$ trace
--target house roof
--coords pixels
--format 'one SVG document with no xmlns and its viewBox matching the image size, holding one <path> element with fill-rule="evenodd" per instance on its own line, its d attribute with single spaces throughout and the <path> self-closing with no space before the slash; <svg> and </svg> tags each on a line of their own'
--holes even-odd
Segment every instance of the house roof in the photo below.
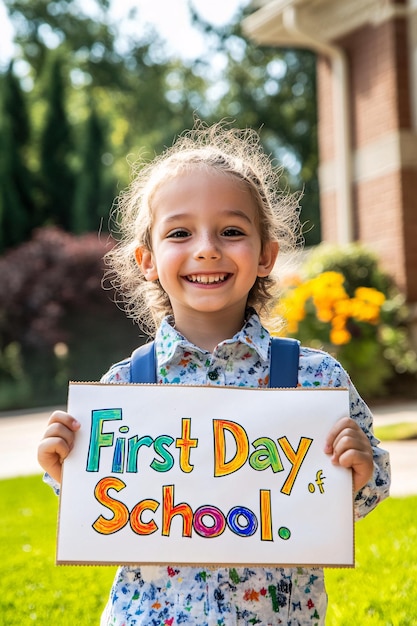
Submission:
<svg viewBox="0 0 417 626">
<path fill-rule="evenodd" d="M 401 3 L 394 4 L 384 0 L 254 0 L 252 4 L 254 12 L 243 20 L 243 29 L 248 36 L 260 45 L 273 45 L 283 47 L 303 47 L 314 48 L 313 43 L 304 33 L 311 33 L 313 37 L 318 36 L 323 43 L 330 43 L 336 41 L 345 35 L 367 24 L 378 24 L 394 17 L 405 16 L 416 9 L 416 0 L 405 0 Z"/>
</svg>

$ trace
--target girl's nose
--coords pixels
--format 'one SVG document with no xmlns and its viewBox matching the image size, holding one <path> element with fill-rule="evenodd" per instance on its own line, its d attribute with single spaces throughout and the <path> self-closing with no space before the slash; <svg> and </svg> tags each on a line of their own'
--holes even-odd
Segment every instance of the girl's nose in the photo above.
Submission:
<svg viewBox="0 0 417 626">
<path fill-rule="evenodd" d="M 198 239 L 196 247 L 194 256 L 198 259 L 206 259 L 215 260 L 221 257 L 220 249 L 217 243 L 213 237 L 209 236 L 205 236 Z"/>
</svg>

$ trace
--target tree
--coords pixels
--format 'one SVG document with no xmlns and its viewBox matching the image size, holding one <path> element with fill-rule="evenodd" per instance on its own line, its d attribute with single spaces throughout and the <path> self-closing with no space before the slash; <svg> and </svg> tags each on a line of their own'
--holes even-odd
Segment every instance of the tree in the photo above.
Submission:
<svg viewBox="0 0 417 626">
<path fill-rule="evenodd" d="M 35 82 L 42 74 L 48 61 L 49 51 L 68 43 L 68 51 L 72 57 L 78 57 L 77 65 L 83 67 L 83 71 L 89 67 L 93 69 L 92 74 L 98 76 L 102 73 L 104 77 L 108 77 L 108 66 L 112 68 L 124 62 L 116 50 L 114 25 L 105 17 L 109 4 L 109 0 L 94 0 L 90 7 L 95 8 L 96 15 L 92 16 L 83 12 L 79 2 L 72 0 L 64 0 L 52 2 L 48 0 L 3 0 L 15 30 L 15 42 L 20 48 L 22 56 L 32 69 Z M 114 77 L 120 76 L 120 72 L 115 71 Z"/>
<path fill-rule="evenodd" d="M 95 101 L 97 115 L 106 134 L 106 162 L 111 163 L 112 175 L 105 178 L 106 195 L 114 197 L 119 189 L 128 184 L 130 176 L 128 160 L 135 161 L 139 156 L 150 157 L 171 143 L 174 136 L 193 123 L 193 114 L 204 98 L 205 80 L 194 73 L 193 69 L 167 57 L 163 52 L 164 44 L 152 30 L 139 37 L 121 38 L 117 25 L 107 17 L 107 1 L 95 0 L 88 5 L 90 13 L 86 14 L 78 2 L 51 2 L 44 0 L 5 0 L 16 33 L 15 40 L 20 49 L 19 55 L 28 63 L 26 77 L 34 81 L 28 95 L 31 104 L 36 133 L 32 147 L 34 163 L 38 162 L 40 152 L 42 193 L 39 200 L 44 212 L 39 224 L 52 222 L 68 227 L 64 214 L 54 215 L 52 205 L 45 206 L 53 191 L 55 172 L 54 165 L 48 155 L 58 148 L 57 139 L 62 143 L 62 135 L 55 135 L 59 115 L 63 122 L 60 132 L 68 129 L 68 111 L 74 141 L 72 154 L 68 142 L 66 151 L 71 163 L 76 167 L 84 159 L 81 151 L 85 150 L 83 126 L 89 115 L 90 102 Z M 51 57 L 64 57 L 65 81 L 62 74 L 60 88 L 57 82 L 59 77 L 47 80 L 51 73 Z M 91 184 L 84 180 L 76 192 L 84 197 Z M 48 130 L 43 131 L 45 115 L 44 99 L 48 100 Z M 63 162 L 61 154 L 60 171 L 68 173 L 68 159 Z M 59 212 L 65 205 L 60 201 L 54 205 Z M 82 138 L 83 147 L 76 144 L 76 137 Z M 45 90 L 44 82 L 50 82 L 49 94 Z M 65 97 L 57 97 L 65 85 Z M 131 14 L 130 19 L 140 19 L 139 15 Z M 58 106 L 49 106 L 56 97 Z M 80 223 L 81 216 L 78 212 L 76 222 Z M 117 180 L 118 190 L 112 181 Z M 55 120 L 49 119 L 54 112 Z M 94 10 L 98 18 L 92 17 Z"/>
<path fill-rule="evenodd" d="M 0 140 L 0 251 L 16 244 L 28 237 L 32 227 L 34 206 L 32 197 L 33 187 L 32 175 L 27 165 L 27 150 L 31 135 L 26 102 L 19 83 L 13 71 L 13 64 L 11 63 L 2 80 L 2 108 L 0 120 L 1 127 Z"/>
<path fill-rule="evenodd" d="M 212 104 L 212 115 L 217 118 L 228 117 L 234 119 L 237 126 L 249 126 L 259 130 L 264 147 L 284 166 L 289 186 L 294 189 L 304 190 L 301 218 L 305 225 L 305 237 L 307 245 L 317 244 L 320 240 L 320 220 L 319 211 L 316 88 L 316 59 L 314 54 L 307 50 L 281 49 L 257 45 L 244 36 L 241 26 L 243 14 L 239 15 L 235 23 L 222 28 L 214 28 L 202 20 L 191 8 L 193 21 L 207 36 L 210 46 L 205 57 L 199 60 L 201 74 L 208 72 L 215 54 L 222 54 L 226 59 L 223 70 L 217 78 L 217 101 Z"/>
<path fill-rule="evenodd" d="M 102 125 L 93 102 L 90 107 L 90 115 L 83 126 L 84 130 L 83 137 L 79 151 L 80 159 L 80 166 L 76 178 L 76 184 L 72 214 L 72 232 L 78 233 L 98 231 L 103 220 L 108 214 L 112 199 L 113 193 L 108 194 L 108 188 L 106 184 L 103 159 L 106 157 L 105 136 Z"/>
<path fill-rule="evenodd" d="M 41 207 L 42 223 L 52 223 L 62 226 L 65 230 L 70 230 L 72 223 L 72 208 L 74 184 L 74 176 L 71 165 L 71 159 L 74 147 L 71 127 L 69 123 L 65 108 L 66 99 L 63 72 L 63 64 L 59 55 L 52 55 L 51 62 L 46 66 L 48 70 L 46 78 L 47 82 L 46 91 L 47 112 L 40 142 L 40 169 L 39 176 L 42 195 Z"/>
<path fill-rule="evenodd" d="M 316 243 L 320 240 L 317 165 L 315 58 L 311 52 L 259 47 L 244 37 L 240 25 L 243 15 L 238 15 L 234 23 L 220 30 L 204 23 L 194 11 L 193 18 L 206 35 L 208 53 L 191 64 L 167 57 L 162 41 L 151 30 L 139 37 L 132 36 L 121 38 L 119 24 L 111 23 L 107 11 L 109 0 L 94 0 L 88 4 L 88 15 L 76 1 L 50 2 L 46 0 L 4 0 L 16 29 L 16 42 L 20 44 L 22 57 L 30 64 L 30 74 L 34 80 L 34 87 L 28 95 L 34 111 L 35 125 L 39 125 L 43 115 L 39 76 L 44 76 L 54 47 L 58 47 L 65 56 L 67 111 L 71 111 L 71 124 L 75 136 L 83 136 L 82 128 L 89 115 L 89 101 L 94 100 L 98 117 L 106 130 L 106 153 L 119 189 L 129 182 L 128 160 L 134 161 L 141 155 L 152 157 L 172 142 L 173 137 L 193 124 L 194 113 L 207 122 L 229 117 L 236 126 L 251 126 L 259 131 L 266 150 L 285 167 L 285 179 L 293 190 L 304 190 L 301 219 L 305 224 L 306 244 Z M 86 197 L 93 184 L 80 180 L 77 191 L 77 197 Z M 75 146 L 74 165 L 80 164 L 85 158 L 85 147 Z M 78 230 L 90 220 L 80 215 L 82 205 L 76 201 Z M 135 8 L 128 19 L 140 21 L 140 14 Z M 223 69 L 214 71 L 218 60 Z M 55 222 L 65 225 L 61 215 Z M 35 139 L 33 151 L 39 151 Z M 82 167 L 83 177 L 89 173 Z"/>
</svg>

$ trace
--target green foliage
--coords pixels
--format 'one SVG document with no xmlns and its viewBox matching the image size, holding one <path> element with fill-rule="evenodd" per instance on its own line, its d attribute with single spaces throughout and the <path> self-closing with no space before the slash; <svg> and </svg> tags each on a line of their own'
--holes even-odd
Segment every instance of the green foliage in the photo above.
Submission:
<svg viewBox="0 0 417 626">
<path fill-rule="evenodd" d="M 108 215 L 114 196 L 130 181 L 129 161 L 136 161 L 141 155 L 147 158 L 171 143 L 174 136 L 192 124 L 193 114 L 203 99 L 205 81 L 189 68 L 162 55 L 163 46 L 154 33 L 149 32 L 140 39 L 130 38 L 122 42 L 117 25 L 106 21 L 107 2 L 90 3 L 90 11 L 97 11 L 96 18 L 86 15 L 77 3 L 52 3 L 39 0 L 30 3 L 8 0 L 7 7 L 16 31 L 15 41 L 20 45 L 19 55 L 25 59 L 27 69 L 23 78 L 34 132 L 30 148 L 25 155 L 25 163 L 37 181 L 31 195 L 35 226 L 54 224 L 77 233 L 106 228 Z M 30 228 L 23 237 L 6 237 L 5 248 L 23 241 L 30 232 Z M 7 165 L 8 148 L 0 146 L 0 162 L 3 154 Z M 16 204 L 10 191 L 4 203 L 8 206 Z M 16 229 L 19 222 L 17 211 L 10 223 Z M 14 122 L 12 109 L 6 121 L 7 127 Z M 10 189 L 15 195 L 21 186 Z"/>
<path fill-rule="evenodd" d="M 308 50 L 295 50 L 261 46 L 248 39 L 242 31 L 241 18 L 221 29 L 216 29 L 203 21 L 194 10 L 193 15 L 194 23 L 208 35 L 209 46 L 206 55 L 199 59 L 200 71 L 210 72 L 213 57 L 215 53 L 224 54 L 227 60 L 224 71 L 217 80 L 219 93 L 214 112 L 216 118 L 228 117 L 236 121 L 237 126 L 258 128 L 263 143 L 267 150 L 283 167 L 284 178 L 291 189 L 304 192 L 301 213 L 301 219 L 304 225 L 304 235 L 307 246 L 319 244 L 321 238 L 319 208 L 317 126 L 316 93 L 316 55 Z M 248 11 L 254 10 L 249 6 Z"/>
<path fill-rule="evenodd" d="M 51 222 L 67 230 L 71 230 L 72 224 L 72 212 L 73 192 L 75 181 L 74 173 L 71 164 L 71 159 L 74 147 L 74 141 L 66 110 L 66 100 L 64 72 L 63 63 L 59 55 L 51 55 L 50 64 L 46 66 L 48 80 L 45 99 L 47 104 L 47 111 L 40 143 L 40 184 L 42 196 L 41 211 L 44 223 Z"/>
<path fill-rule="evenodd" d="M 335 352 L 338 358 L 349 373 L 360 394 L 366 399 L 387 395 L 388 391 L 388 382 L 393 375 L 393 371 L 389 362 L 384 358 L 382 348 L 379 342 L 377 328 L 372 336 L 355 338 Z"/>
<path fill-rule="evenodd" d="M 343 246 L 327 243 L 323 243 L 309 253 L 303 266 L 303 272 L 308 277 L 313 277 L 326 271 L 336 271 L 342 273 L 345 279 L 345 289 L 351 298 L 358 287 L 365 287 L 377 289 L 390 299 L 396 296 L 398 292 L 391 277 L 381 269 L 376 255 L 367 248 L 358 243 L 354 243 Z"/>
<path fill-rule="evenodd" d="M 28 119 L 27 104 L 19 82 L 13 72 L 13 66 L 11 63 L 1 82 L 2 102 L 0 120 L 0 252 L 8 246 L 17 244 L 24 240 L 29 234 L 32 226 L 34 205 L 32 195 L 33 183 L 31 174 L 26 164 L 26 155 L 31 135 Z"/>
<path fill-rule="evenodd" d="M 286 177 L 291 188 L 305 191 L 302 214 L 308 244 L 317 243 L 320 237 L 318 202 L 315 79 L 315 57 L 307 51 L 282 51 L 272 48 L 260 48 L 245 38 L 240 29 L 241 15 L 236 15 L 236 22 L 224 29 L 207 29 L 207 53 L 193 63 L 183 63 L 166 55 L 163 42 L 151 29 L 139 37 L 120 35 L 123 21 L 116 23 L 108 17 L 108 0 L 94 0 L 86 7 L 80 2 L 64 2 L 4 0 L 16 33 L 17 57 L 25 62 L 18 65 L 24 86 L 34 135 L 25 157 L 25 165 L 38 183 L 30 194 L 37 226 L 56 224 L 76 233 L 97 228 L 97 221 L 108 212 L 112 200 L 129 181 L 129 163 L 152 156 L 171 144 L 174 136 L 192 126 L 195 112 L 202 120 L 213 121 L 227 116 L 238 126 L 251 126 L 261 130 L 261 140 L 278 163 L 287 159 Z M 213 57 L 218 53 L 222 54 L 224 70 L 214 71 Z M 140 9 L 134 8 L 126 19 L 140 21 Z M 18 243 L 20 239 L 5 243 L 5 247 Z M 15 202 L 10 193 L 6 205 Z"/>
<path fill-rule="evenodd" d="M 90 106 L 90 114 L 84 125 L 84 131 L 79 152 L 80 162 L 76 178 L 76 185 L 72 213 L 72 232 L 79 234 L 86 232 L 99 232 L 102 222 L 105 227 L 113 197 L 108 192 L 109 190 L 104 175 L 102 158 L 106 155 L 106 141 L 103 127 L 93 101 Z"/>
<path fill-rule="evenodd" d="M 122 61 L 115 48 L 114 24 L 106 20 L 106 12 L 109 4 L 107 0 L 95 0 L 96 18 L 86 15 L 82 10 L 80 3 L 69 0 L 65 0 L 61 2 L 50 2 L 50 0 L 5 0 L 5 4 L 16 32 L 15 40 L 20 47 L 23 58 L 27 61 L 33 70 L 35 79 L 42 73 L 50 50 L 56 48 L 63 43 L 68 43 L 68 52 L 81 59 L 84 66 L 87 70 L 90 66 L 95 74 L 106 77 L 109 66 L 121 65 Z"/>
<path fill-rule="evenodd" d="M 57 510 L 58 501 L 50 489 L 42 483 L 40 476 L 0 480 L 0 496 L 3 511 L 0 521 L 0 544 L 8 549 L 3 551 L 0 566 L 0 577 L 8 583 L 3 585 L 0 600 L 0 623 L 10 626 L 20 626 L 28 623 L 87 626 L 99 623 L 99 618 L 108 596 L 115 571 L 114 567 L 71 567 L 54 565 Z M 380 504 L 375 511 L 356 525 L 356 569 L 334 569 L 326 571 L 326 584 L 329 595 L 328 623 L 337 626 L 413 626 L 417 621 L 414 586 L 417 575 L 417 532 L 414 520 L 417 498 L 390 499 Z"/>
<path fill-rule="evenodd" d="M 345 278 L 344 288 L 351 298 L 359 286 L 378 290 L 386 297 L 381 309 L 380 321 L 372 327 L 356 324 L 350 328 L 352 338 L 350 342 L 333 350 L 346 368 L 363 396 L 374 397 L 394 391 L 399 378 L 405 374 L 410 376 L 411 389 L 415 387 L 417 367 L 417 355 L 412 348 L 406 324 L 409 316 L 409 311 L 404 297 L 388 274 L 380 267 L 377 256 L 359 243 L 340 246 L 322 243 L 311 252 L 303 266 L 302 273 L 307 278 L 316 276 L 323 272 L 330 271 L 340 272 Z"/>
<path fill-rule="evenodd" d="M 351 570 L 326 570 L 326 585 L 329 596 L 329 608 L 326 622 L 334 626 L 414 626 L 417 622 L 417 606 L 413 599 L 415 595 L 415 582 L 417 578 L 417 530 L 415 522 L 415 508 L 417 504 L 417 496 L 400 499 L 392 498 L 380 504 L 377 509 L 367 517 L 356 524 L 356 568 Z"/>
<path fill-rule="evenodd" d="M 12 341 L 0 350 L 0 408 L 18 407 L 19 406 L 25 407 L 30 405 L 31 399 L 31 382 L 24 368 L 21 345 L 18 341 Z M 18 404 L 15 402 L 18 397 Z"/>
</svg>

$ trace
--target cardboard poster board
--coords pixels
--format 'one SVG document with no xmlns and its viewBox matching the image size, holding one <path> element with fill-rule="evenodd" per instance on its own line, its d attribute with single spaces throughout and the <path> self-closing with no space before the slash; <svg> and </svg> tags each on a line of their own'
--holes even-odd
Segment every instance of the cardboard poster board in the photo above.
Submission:
<svg viewBox="0 0 417 626">
<path fill-rule="evenodd" d="M 82 423 L 74 448 L 64 464 L 60 501 L 57 564 L 209 564 L 238 565 L 251 564 L 352 566 L 354 562 L 353 507 L 351 471 L 332 465 L 330 457 L 323 452 L 325 439 L 331 427 L 339 418 L 348 414 L 348 391 L 337 389 L 292 390 L 156 385 L 114 385 L 70 383 L 68 411 Z"/>
</svg>

